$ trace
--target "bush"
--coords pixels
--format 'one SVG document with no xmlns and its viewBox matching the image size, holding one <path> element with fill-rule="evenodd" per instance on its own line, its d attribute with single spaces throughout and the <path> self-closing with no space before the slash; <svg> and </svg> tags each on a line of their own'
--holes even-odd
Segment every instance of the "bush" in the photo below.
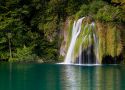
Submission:
<svg viewBox="0 0 125 90">
<path fill-rule="evenodd" d="M 10 61 L 26 61 L 26 62 L 30 61 L 34 61 L 36 59 L 36 55 L 32 53 L 32 47 L 28 47 L 24 46 L 23 48 L 17 48 L 17 52 L 15 53 L 14 58 L 10 59 Z"/>
<path fill-rule="evenodd" d="M 125 11 L 122 11 L 124 10 L 119 7 L 116 7 L 108 5 L 104 6 L 103 8 L 99 9 L 99 10 L 96 15 L 95 18 L 102 21 L 111 22 L 115 21 L 116 22 L 125 22 L 125 13 L 124 15 Z"/>
<path fill-rule="evenodd" d="M 124 15 L 125 11 L 122 7 L 118 6 L 116 7 L 112 6 L 105 2 L 101 0 L 97 1 L 96 0 L 91 3 L 87 4 L 83 4 L 80 9 L 75 15 L 76 19 L 80 18 L 84 16 L 88 16 L 88 15 L 93 17 L 96 19 L 94 20 L 99 20 L 107 22 L 125 22 L 125 13 Z"/>
<path fill-rule="evenodd" d="M 92 15 L 96 15 L 97 11 L 101 8 L 105 6 L 106 4 L 108 4 L 103 1 L 99 0 L 100 1 L 94 1 L 91 3 L 87 4 L 83 4 L 78 12 L 77 12 L 75 16 L 76 16 L 76 20 L 77 19 L 84 16 Z"/>
</svg>

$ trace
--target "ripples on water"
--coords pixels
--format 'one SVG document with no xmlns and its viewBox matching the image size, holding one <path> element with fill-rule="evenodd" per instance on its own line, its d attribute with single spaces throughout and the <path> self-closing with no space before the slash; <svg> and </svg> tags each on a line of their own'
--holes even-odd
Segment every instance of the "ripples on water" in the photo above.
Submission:
<svg viewBox="0 0 125 90">
<path fill-rule="evenodd" d="M 88 65 L 90 66 L 84 65 L 76 65 L 50 64 L 10 64 L 6 63 L 8 64 L 0 64 L 0 90 L 125 90 L 125 67 L 120 65 Z"/>
</svg>

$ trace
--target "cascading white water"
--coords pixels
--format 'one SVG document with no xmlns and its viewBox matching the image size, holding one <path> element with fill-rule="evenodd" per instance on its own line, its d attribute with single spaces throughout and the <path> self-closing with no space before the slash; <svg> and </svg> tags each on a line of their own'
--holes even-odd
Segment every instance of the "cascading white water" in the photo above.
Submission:
<svg viewBox="0 0 125 90">
<path fill-rule="evenodd" d="M 96 57 L 98 55 L 96 55 L 98 52 L 98 45 L 97 47 L 98 43 L 97 45 L 98 41 L 94 30 L 95 24 L 93 21 L 91 24 L 86 24 L 82 32 L 82 29 L 81 31 L 82 22 L 85 17 L 81 18 L 76 22 L 75 20 L 74 22 L 72 30 L 72 35 L 70 44 L 66 55 L 64 63 L 66 64 L 70 64 L 75 63 L 76 59 L 76 57 L 74 57 L 74 50 L 77 39 L 81 32 L 82 33 L 87 32 L 85 35 L 84 33 L 82 37 L 82 41 L 79 46 L 80 47 L 76 47 L 79 48 L 78 56 L 77 59 L 77 63 L 80 64 L 84 63 L 86 60 L 83 60 L 87 58 L 87 63 L 87 64 L 91 64 L 91 59 L 92 59 L 91 55 L 92 53 L 91 51 L 92 47 L 91 47 L 93 44 L 93 52 L 94 50 L 93 55 L 94 53 Z M 83 47 L 84 45 L 86 40 L 88 40 L 88 42 L 87 49 L 83 49 L 82 45 Z M 85 56 L 86 58 L 84 58 L 84 55 L 85 53 L 82 51 L 86 50 L 86 56 Z M 97 64 L 97 59 L 96 61 L 95 59 L 96 62 L 93 64 Z M 93 43 L 92 45 L 92 41 L 93 39 Z"/>
<path fill-rule="evenodd" d="M 74 21 L 72 32 L 72 36 L 69 48 L 65 59 L 64 63 L 68 64 L 72 63 L 73 58 L 72 57 L 74 56 L 72 56 L 74 48 L 76 41 L 77 38 L 79 34 L 80 34 L 82 21 L 85 17 L 82 18 L 77 21 L 78 22 Z"/>
</svg>

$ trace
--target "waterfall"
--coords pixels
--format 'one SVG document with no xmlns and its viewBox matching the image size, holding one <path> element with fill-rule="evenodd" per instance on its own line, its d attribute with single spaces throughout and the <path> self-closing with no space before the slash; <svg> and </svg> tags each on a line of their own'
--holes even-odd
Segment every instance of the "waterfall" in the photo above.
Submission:
<svg viewBox="0 0 125 90">
<path fill-rule="evenodd" d="M 78 19 L 80 20 L 74 21 L 74 22 L 72 30 L 72 34 L 71 39 L 67 52 L 64 63 L 67 64 L 71 64 L 75 63 L 80 64 L 96 64 L 98 63 L 97 60 L 96 56 L 99 56 L 97 55 L 98 53 L 98 41 L 94 28 L 95 30 L 94 26 L 95 28 L 95 23 L 93 22 L 89 24 L 88 23 L 84 25 L 83 29 L 82 26 L 83 22 L 82 21 L 86 18 L 84 17 L 82 18 Z M 76 43 L 78 39 L 79 38 L 81 38 L 82 37 L 82 42 L 81 40 L 80 45 L 77 45 L 79 46 L 75 48 L 78 48 L 78 53 L 77 57 L 74 57 L 74 52 L 75 54 L 74 50 Z M 79 34 L 83 35 L 80 37 L 79 36 L 81 35 Z"/>
<path fill-rule="evenodd" d="M 68 51 L 67 52 L 67 53 L 64 63 L 68 64 L 72 63 L 73 59 L 73 56 L 72 56 L 74 48 L 76 41 L 77 38 L 79 34 L 80 34 L 82 21 L 85 17 L 82 18 L 77 21 L 78 22 L 74 21 L 72 32 L 72 36 L 71 40 Z"/>
</svg>

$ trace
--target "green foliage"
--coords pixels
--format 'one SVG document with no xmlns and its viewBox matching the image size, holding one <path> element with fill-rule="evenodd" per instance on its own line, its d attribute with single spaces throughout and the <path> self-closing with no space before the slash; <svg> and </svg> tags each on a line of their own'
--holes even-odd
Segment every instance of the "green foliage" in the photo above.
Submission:
<svg viewBox="0 0 125 90">
<path fill-rule="evenodd" d="M 101 0 L 96 0 L 92 2 L 89 6 L 89 8 L 90 6 L 89 11 L 90 9 L 89 14 L 96 14 L 100 8 L 103 8 L 106 4 L 107 6 L 107 3 Z"/>
<path fill-rule="evenodd" d="M 57 29 L 59 29 L 57 23 L 59 23 L 58 16 L 59 18 L 59 12 L 58 14 L 59 9 L 55 9 L 61 5 L 60 2 L 59 2 L 55 0 L 47 1 L 49 0 L 44 1 L 38 0 L 26 0 L 22 2 L 23 1 L 17 0 L 6 0 L 8 1 L 3 0 L 0 4 L 0 28 L 0 59 L 6 59 L 12 61 L 28 61 L 38 59 L 44 59 L 45 62 L 47 59 L 52 60 L 57 60 L 58 55 L 57 54 L 57 46 L 58 44 L 56 39 L 54 38 L 57 38 Z M 10 52 L 9 47 L 11 47 L 12 54 L 12 58 L 10 58 Z M 11 37 L 7 36 L 11 33 Z M 49 7 L 45 7 L 48 5 L 49 5 Z M 37 56 L 39 58 L 34 58 Z"/>
<path fill-rule="evenodd" d="M 99 9 L 105 6 L 106 4 L 107 3 L 101 0 L 95 1 L 97 0 L 90 2 L 92 3 L 87 4 L 83 4 L 80 8 L 80 10 L 75 14 L 77 15 L 75 15 L 77 19 L 84 16 L 92 16 L 93 14 L 93 18 L 95 16 Z"/>
<path fill-rule="evenodd" d="M 89 6 L 84 4 L 83 4 L 80 9 L 81 10 L 77 12 L 75 16 L 76 16 L 76 19 L 81 18 L 79 17 L 87 16 L 89 12 Z"/>
<path fill-rule="evenodd" d="M 125 14 L 124 16 L 125 11 L 123 11 L 120 7 L 116 7 L 108 5 L 105 6 L 99 10 L 96 16 L 96 18 L 102 21 L 110 22 L 113 21 L 124 22 L 125 20 Z"/>
<path fill-rule="evenodd" d="M 12 55 L 12 61 L 15 57 L 16 59 L 14 60 L 20 61 L 27 60 L 31 60 L 35 57 L 31 55 L 34 54 L 40 59 L 43 59 L 44 61 L 49 60 L 57 60 L 58 56 L 58 49 L 59 45 L 58 44 L 58 40 L 61 24 L 65 22 L 65 21 L 69 16 L 73 17 L 74 15 L 75 19 L 77 19 L 81 17 L 90 15 L 96 19 L 101 20 L 108 22 L 110 21 L 117 22 L 124 22 L 125 20 L 125 11 L 120 7 L 121 6 L 117 7 L 112 6 L 101 0 L 1 0 L 0 5 L 0 59 L 5 59 L 10 60 L 10 52 L 9 47 L 11 47 Z M 70 41 L 72 26 L 74 19 L 70 22 L 70 26 L 66 29 L 68 29 L 67 34 L 68 32 L 68 39 L 66 44 L 68 45 Z M 84 46 L 85 48 L 88 44 L 87 43 L 87 39 L 86 38 L 86 43 Z M 81 39 L 79 39 L 77 43 L 81 43 Z M 89 31 L 84 33 L 88 35 Z M 7 36 L 11 33 L 11 37 Z M 24 56 L 20 57 L 24 52 Z M 78 36 L 81 37 L 82 35 Z M 27 55 L 28 57 L 25 56 Z"/>
<path fill-rule="evenodd" d="M 125 3 L 125 1 L 123 0 L 110 0 L 113 2 L 120 3 L 118 2 Z"/>
<path fill-rule="evenodd" d="M 32 61 L 36 60 L 36 55 L 32 53 L 32 47 L 28 47 L 24 46 L 23 48 L 17 48 L 17 50 L 15 54 L 14 53 L 14 58 L 10 59 L 10 61 L 26 61 L 24 62 Z"/>
<path fill-rule="evenodd" d="M 57 19 L 54 19 L 50 20 L 50 21 L 43 24 L 44 23 L 39 23 L 39 27 L 38 25 L 39 29 L 39 30 L 43 30 L 44 33 L 46 37 L 50 40 L 54 38 L 56 34 L 53 34 L 56 32 L 57 26 Z"/>
<path fill-rule="evenodd" d="M 116 6 L 112 6 L 105 2 L 101 0 L 96 1 L 96 0 L 92 1 L 91 3 L 87 4 L 83 4 L 80 9 L 76 14 L 75 16 L 76 18 L 77 19 L 84 16 L 90 16 L 94 17 L 94 19 L 103 21 L 108 22 L 125 22 L 125 13 L 124 15 L 125 11 L 121 6 L 114 7 Z"/>
</svg>

